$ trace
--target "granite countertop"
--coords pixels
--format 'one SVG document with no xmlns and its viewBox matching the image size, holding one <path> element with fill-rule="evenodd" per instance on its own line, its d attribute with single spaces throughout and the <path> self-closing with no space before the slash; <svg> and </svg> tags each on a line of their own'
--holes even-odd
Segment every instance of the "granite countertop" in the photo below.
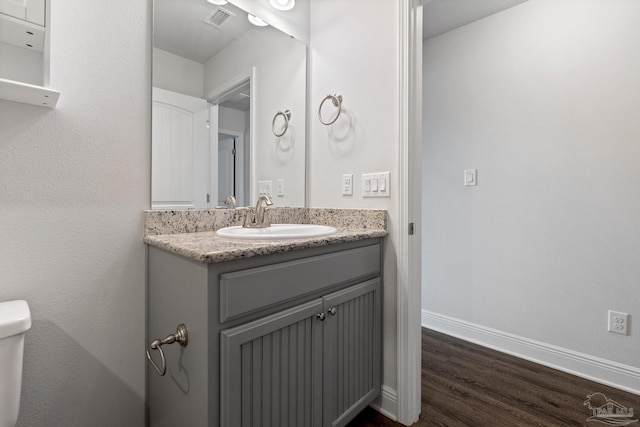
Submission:
<svg viewBox="0 0 640 427">
<path fill-rule="evenodd" d="M 227 226 L 243 224 L 244 213 L 238 210 L 162 211 L 145 211 L 145 228 L 144 243 L 204 263 L 213 263 L 293 251 L 373 238 L 388 236 L 386 214 L 385 210 L 313 208 L 277 208 L 270 213 L 272 223 L 322 224 L 336 227 L 337 233 L 327 236 L 296 239 L 268 240 L 246 240 L 220 237 L 214 231 Z"/>
<path fill-rule="evenodd" d="M 207 263 L 221 262 L 264 255 L 287 252 L 353 241 L 382 237 L 388 234 L 385 229 L 353 229 L 336 227 L 338 231 L 332 235 L 314 238 L 271 240 L 244 240 L 229 238 L 218 237 L 215 231 L 158 235 L 149 235 L 144 237 L 145 243 L 200 262 Z"/>
</svg>

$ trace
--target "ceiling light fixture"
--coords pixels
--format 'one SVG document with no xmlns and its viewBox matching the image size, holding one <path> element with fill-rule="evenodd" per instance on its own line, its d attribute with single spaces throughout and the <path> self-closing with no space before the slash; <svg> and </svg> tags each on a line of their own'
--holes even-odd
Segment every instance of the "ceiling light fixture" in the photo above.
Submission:
<svg viewBox="0 0 640 427">
<path fill-rule="evenodd" d="M 267 23 L 263 20 L 251 14 L 248 14 L 248 19 L 251 24 L 262 27 L 267 26 L 268 26 L 268 23 Z"/>
<path fill-rule="evenodd" d="M 278 10 L 287 11 L 293 9 L 295 5 L 295 0 L 270 0 L 270 3 L 272 7 Z"/>
<path fill-rule="evenodd" d="M 216 5 L 225 5 L 229 2 L 225 0 L 206 0 L 210 3 Z"/>
</svg>

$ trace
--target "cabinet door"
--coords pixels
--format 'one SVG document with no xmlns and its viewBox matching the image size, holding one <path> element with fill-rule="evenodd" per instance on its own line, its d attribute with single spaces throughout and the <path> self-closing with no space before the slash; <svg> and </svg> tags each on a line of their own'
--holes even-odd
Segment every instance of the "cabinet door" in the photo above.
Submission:
<svg viewBox="0 0 640 427">
<path fill-rule="evenodd" d="M 319 427 L 322 419 L 321 399 L 322 365 L 322 323 L 317 315 L 323 312 L 322 299 L 318 299 L 265 318 L 221 332 L 221 427 L 271 426 L 276 427 Z"/>
<path fill-rule="evenodd" d="M 0 13 L 1 13 L 34 23 L 41 26 L 45 26 L 45 0 L 0 0 Z"/>
<path fill-rule="evenodd" d="M 344 426 L 379 394 L 381 369 L 380 326 L 381 310 L 380 279 L 378 278 L 339 291 L 324 298 L 327 317 L 324 323 L 324 355 L 323 426 Z"/>
<path fill-rule="evenodd" d="M 26 0 L 0 0 L 0 13 L 15 17 L 22 20 L 26 20 Z"/>
</svg>

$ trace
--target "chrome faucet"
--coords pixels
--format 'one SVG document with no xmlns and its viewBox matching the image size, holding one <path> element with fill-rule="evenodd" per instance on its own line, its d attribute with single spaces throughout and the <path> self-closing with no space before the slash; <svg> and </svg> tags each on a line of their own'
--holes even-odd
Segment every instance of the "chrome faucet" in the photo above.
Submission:
<svg viewBox="0 0 640 427">
<path fill-rule="evenodd" d="M 266 212 L 268 206 L 272 206 L 274 204 L 269 197 L 265 195 L 261 195 L 258 199 L 255 210 L 255 222 L 263 226 L 267 227 L 271 225 L 268 220 Z M 263 208 L 263 204 L 266 205 Z"/>
<path fill-rule="evenodd" d="M 237 204 L 236 200 L 234 196 L 230 195 L 224 200 L 225 205 L 231 205 L 231 209 L 235 209 L 237 208 Z"/>
<path fill-rule="evenodd" d="M 248 228 L 263 228 L 271 226 L 266 213 L 267 207 L 273 205 L 273 203 L 269 197 L 265 195 L 261 195 L 258 199 L 253 213 L 250 208 L 248 208 L 243 227 Z"/>
</svg>

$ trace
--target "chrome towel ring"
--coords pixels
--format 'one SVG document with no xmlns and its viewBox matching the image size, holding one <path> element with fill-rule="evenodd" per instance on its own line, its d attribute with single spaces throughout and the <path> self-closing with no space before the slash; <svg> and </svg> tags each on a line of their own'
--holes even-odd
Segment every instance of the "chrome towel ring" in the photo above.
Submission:
<svg viewBox="0 0 640 427">
<path fill-rule="evenodd" d="M 290 118 L 291 118 L 291 111 L 289 110 L 285 110 L 284 112 L 280 111 L 277 112 L 272 122 L 272 130 L 275 136 L 277 137 L 281 137 L 287 132 Z M 279 116 L 282 115 L 284 120 L 284 125 L 282 131 L 283 132 L 278 133 L 275 129 L 275 123 L 278 116 Z"/>
<path fill-rule="evenodd" d="M 161 346 L 167 344 L 172 344 L 177 341 L 183 347 L 187 345 L 188 341 L 188 335 L 186 326 L 183 324 L 179 324 L 176 330 L 175 334 L 171 334 L 161 340 L 157 339 L 152 342 L 150 346 L 152 350 L 157 350 L 160 352 L 162 368 L 159 368 L 157 364 L 153 360 L 148 350 L 146 352 L 147 358 L 160 376 L 164 376 L 166 372 L 166 359 Z"/>
<path fill-rule="evenodd" d="M 337 93 L 335 94 L 330 94 L 325 97 L 321 103 L 318 112 L 318 116 L 321 123 L 325 125 L 330 125 L 336 122 L 340 115 L 341 111 L 341 107 L 343 99 L 341 94 Z M 322 116 L 322 109 L 324 102 L 330 99 L 333 105 L 339 109 L 334 119 L 330 121 L 325 121 Z"/>
</svg>

